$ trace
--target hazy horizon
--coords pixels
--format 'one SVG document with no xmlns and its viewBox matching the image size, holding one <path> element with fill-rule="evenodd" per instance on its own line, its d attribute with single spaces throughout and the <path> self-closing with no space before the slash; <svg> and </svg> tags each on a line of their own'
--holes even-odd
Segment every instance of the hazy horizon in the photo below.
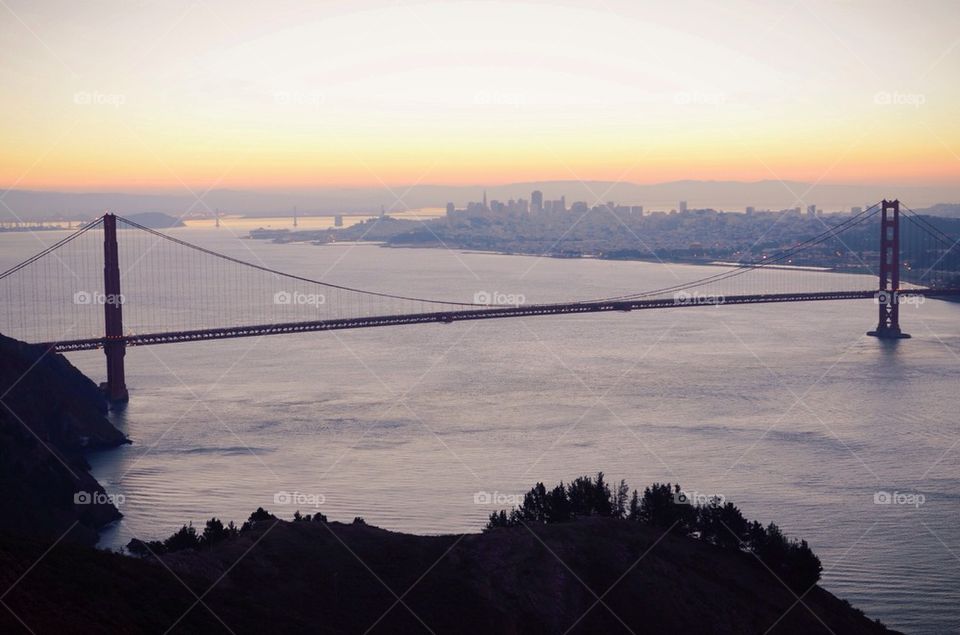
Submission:
<svg viewBox="0 0 960 635">
<path fill-rule="evenodd" d="M 748 183 L 733 181 L 698 181 L 684 180 L 649 185 L 620 181 L 542 181 L 487 186 L 477 185 L 422 185 L 389 187 L 340 187 L 261 190 L 236 188 L 210 190 L 197 197 L 189 192 L 167 191 L 159 193 L 115 192 L 106 191 L 74 192 L 11 190 L 5 194 L 0 209 L 0 221 L 35 220 L 57 216 L 78 217 L 100 214 L 108 210 L 122 215 L 143 212 L 163 212 L 179 216 L 190 213 L 212 215 L 215 209 L 225 214 L 276 216 L 290 214 L 295 207 L 300 215 L 348 213 L 402 212 L 410 209 L 441 208 L 449 201 L 462 208 L 470 201 L 481 201 L 485 191 L 490 200 L 529 199 L 533 189 L 540 189 L 548 200 L 565 196 L 568 203 L 580 200 L 591 204 L 610 201 L 620 204 L 641 205 L 649 210 L 677 208 L 679 200 L 685 200 L 691 208 L 710 208 L 741 212 L 747 207 L 782 209 L 815 205 L 826 211 L 843 211 L 868 205 L 882 198 L 898 198 L 911 208 L 919 209 L 941 203 L 960 203 L 960 187 L 920 187 L 820 184 L 770 180 Z"/>
</svg>

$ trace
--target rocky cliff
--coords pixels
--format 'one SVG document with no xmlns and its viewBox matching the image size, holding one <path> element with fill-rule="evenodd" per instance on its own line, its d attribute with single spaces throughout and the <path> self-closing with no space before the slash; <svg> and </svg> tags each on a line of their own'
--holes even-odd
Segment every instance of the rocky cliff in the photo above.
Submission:
<svg viewBox="0 0 960 635">
<path fill-rule="evenodd" d="M 83 452 L 90 449 L 114 447 L 129 441 L 106 419 L 107 403 L 96 385 L 59 354 L 49 353 L 42 347 L 29 345 L 0 335 L 0 501 L 6 513 L 0 515 L 0 530 L 43 537 L 50 536 L 57 538 L 66 533 L 67 540 L 91 544 L 96 542 L 98 528 L 122 516 L 105 491 L 91 476 Z"/>
</svg>

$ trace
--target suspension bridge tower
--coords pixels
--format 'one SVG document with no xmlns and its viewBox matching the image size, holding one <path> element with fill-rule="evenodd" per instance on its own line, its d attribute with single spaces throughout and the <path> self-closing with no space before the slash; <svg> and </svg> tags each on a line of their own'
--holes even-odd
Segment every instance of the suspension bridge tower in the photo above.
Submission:
<svg viewBox="0 0 960 635">
<path fill-rule="evenodd" d="M 900 241 L 899 200 L 888 201 L 883 199 L 882 204 L 880 251 L 879 288 L 876 298 L 879 309 L 879 319 L 877 328 L 866 334 L 885 339 L 897 339 L 910 338 L 908 334 L 902 332 L 899 323 Z"/>
<path fill-rule="evenodd" d="M 105 334 L 104 349 L 107 365 L 107 382 L 102 386 L 110 402 L 127 402 L 129 397 L 125 383 L 124 365 L 125 347 L 122 318 L 122 309 L 123 297 L 121 293 L 116 218 L 114 214 L 106 213 L 103 218 L 104 242 L 104 314 Z"/>
</svg>

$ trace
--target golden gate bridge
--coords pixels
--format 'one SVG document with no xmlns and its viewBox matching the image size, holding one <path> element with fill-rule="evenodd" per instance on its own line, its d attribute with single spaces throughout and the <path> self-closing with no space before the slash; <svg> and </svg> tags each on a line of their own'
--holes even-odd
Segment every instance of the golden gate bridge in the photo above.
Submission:
<svg viewBox="0 0 960 635">
<path fill-rule="evenodd" d="M 111 401 L 125 401 L 128 396 L 124 374 L 124 356 L 126 347 L 258 336 L 432 323 L 702 306 L 874 299 L 878 307 L 878 324 L 869 334 L 886 340 L 908 337 L 900 328 L 899 306 L 914 299 L 960 296 L 957 241 L 923 216 L 886 199 L 774 255 L 724 266 L 715 275 L 616 296 L 545 303 L 460 302 L 356 288 L 286 272 L 209 249 L 108 213 L 0 275 L 0 332 L 56 352 L 104 349 L 107 365 L 106 392 Z M 858 264 L 844 275 L 830 270 L 795 267 L 805 253 L 824 249 L 856 253 Z M 869 249 L 853 249 L 843 240 L 853 229 L 867 227 L 879 220 L 879 240 Z M 911 261 L 901 259 L 904 242 L 900 218 L 908 219 Z"/>
</svg>

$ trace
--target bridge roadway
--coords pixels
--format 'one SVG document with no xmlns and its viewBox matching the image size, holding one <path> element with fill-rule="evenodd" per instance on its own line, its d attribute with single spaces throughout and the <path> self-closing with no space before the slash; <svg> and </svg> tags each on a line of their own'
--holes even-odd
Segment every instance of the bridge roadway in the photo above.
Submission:
<svg viewBox="0 0 960 635">
<path fill-rule="evenodd" d="M 204 329 L 127 335 L 122 338 L 126 346 L 138 346 L 321 331 L 431 323 L 451 323 L 457 321 L 604 312 L 719 305 L 871 299 L 877 296 L 877 290 L 867 291 L 845 291 L 724 296 L 703 294 L 692 294 L 688 297 L 546 304 L 537 304 L 514 306 L 496 306 L 480 309 L 377 316 Z M 52 347 L 55 352 L 65 352 L 100 349 L 110 340 L 104 337 L 43 343 L 42 346 Z M 900 292 L 901 297 L 917 296 L 932 297 L 960 296 L 960 288 L 938 289 L 907 289 Z"/>
</svg>

